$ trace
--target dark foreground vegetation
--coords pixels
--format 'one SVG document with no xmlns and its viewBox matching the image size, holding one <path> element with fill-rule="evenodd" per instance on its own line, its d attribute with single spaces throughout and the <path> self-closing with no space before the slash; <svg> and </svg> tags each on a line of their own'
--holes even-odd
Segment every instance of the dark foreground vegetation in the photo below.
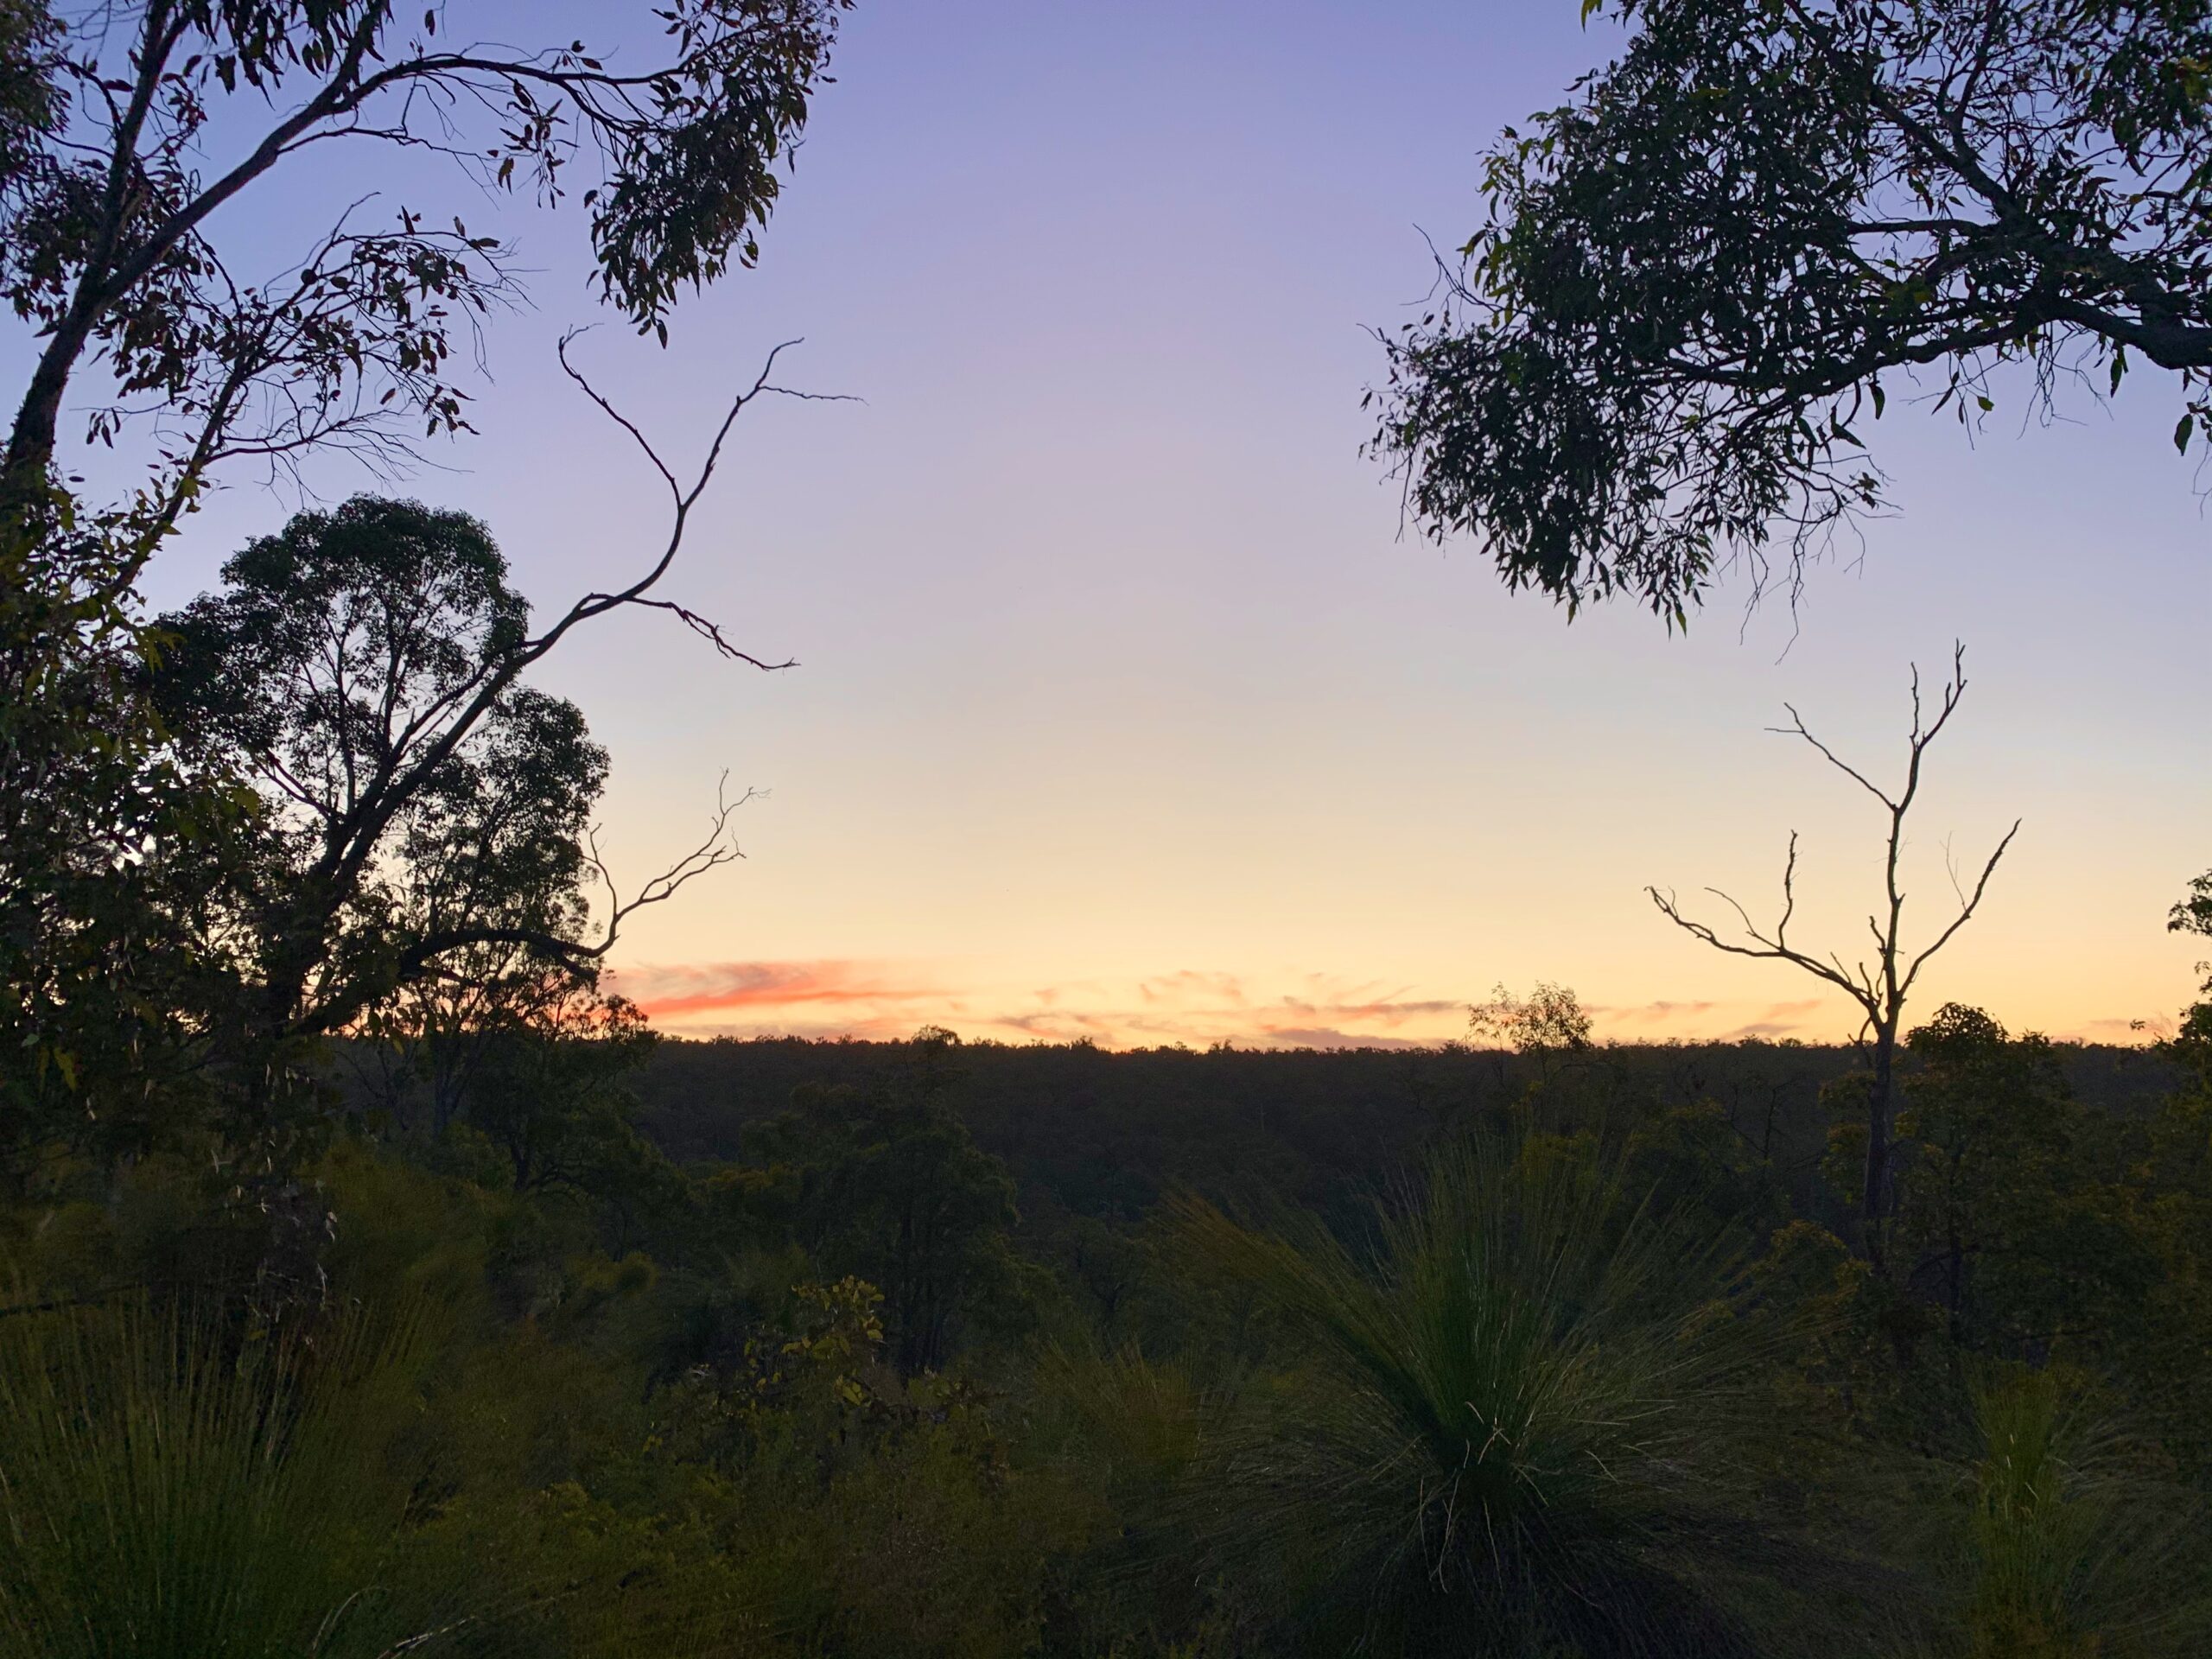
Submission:
<svg viewBox="0 0 2212 1659">
<path fill-rule="evenodd" d="M 610 767 L 577 707 L 530 683 L 546 657 L 613 612 L 648 609 L 731 670 L 776 668 L 663 589 L 740 417 L 781 389 L 761 365 L 681 466 L 562 353 L 571 378 L 665 495 L 663 525 L 566 607 L 533 612 L 486 524 L 416 501 L 363 495 L 249 540 L 200 601 L 155 616 L 140 584 L 225 472 L 362 454 L 388 473 L 468 425 L 467 346 L 522 290 L 510 247 L 428 201 L 514 195 L 584 230 L 601 302 L 663 346 L 679 298 L 753 261 L 847 0 L 676 0 L 622 10 L 626 38 L 472 44 L 461 3 L 402 13 L 385 0 L 0 1 L 0 288 L 26 366 L 0 469 L 0 1659 L 394 1659 L 410 1655 L 1575 1659 L 1773 1655 L 2178 1659 L 2212 1640 L 2212 1002 L 2149 1054 L 2065 1047 L 1911 997 L 1915 974 L 1981 904 L 2010 836 L 1929 936 L 1897 874 L 1923 755 L 1964 692 L 1963 661 L 1915 712 L 1904 780 L 1878 784 L 1792 726 L 1888 810 L 1889 875 L 1864 966 L 1786 940 L 1796 891 L 1740 939 L 1651 896 L 1694 939 L 1820 976 L 1865 1011 L 1862 1047 L 1599 1048 L 1567 992 L 1477 1010 L 1473 1046 L 1426 1053 L 1255 1054 L 793 1043 L 663 1045 L 600 975 L 626 919 L 732 861 L 732 795 L 660 874 L 620 880 L 589 828 Z M 1491 219 L 1390 353 L 1377 435 L 1421 529 L 1482 536 L 1509 580 L 1575 606 L 1632 594 L 1681 625 L 1729 557 L 1796 582 L 1827 534 L 1882 504 L 1857 432 L 1914 373 L 1970 423 L 2010 365 L 2044 404 L 2151 368 L 2181 391 L 2180 448 L 2212 425 L 2212 15 L 2201 0 L 1620 0 L 1624 55 L 1490 160 Z M 245 283 L 225 207 L 341 146 L 404 152 L 424 203 L 336 212 L 267 288 Z M 138 472 L 103 499 L 72 467 L 77 421 Z M 2171 923 L 2212 937 L 2212 875 Z"/>
<path fill-rule="evenodd" d="M 1273 1053 L 971 1046 L 938 1032 L 900 1044 L 468 1037 L 471 1082 L 442 1110 L 423 1051 L 352 1043 L 327 1075 L 332 1129 L 280 1189 L 190 1147 L 44 1167 L 7 1212 L 16 1289 L 0 1325 L 0 1601 L 11 1652 L 609 1653 L 909 1654 L 2188 1654 L 2212 1634 L 2203 1498 L 2212 1488 L 2212 1059 L 2202 1019 L 2158 1052 L 2055 1046 L 1951 1007 L 1914 1032 L 1907 1052 L 1899 1199 L 1877 1268 L 1852 1246 L 1862 1074 L 1849 1051 L 1783 1045 L 1497 1050 Z"/>
</svg>

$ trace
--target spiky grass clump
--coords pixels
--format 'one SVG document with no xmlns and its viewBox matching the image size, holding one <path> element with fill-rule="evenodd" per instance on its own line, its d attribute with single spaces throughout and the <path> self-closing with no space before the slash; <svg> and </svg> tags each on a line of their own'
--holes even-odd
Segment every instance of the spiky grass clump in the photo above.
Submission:
<svg viewBox="0 0 2212 1659">
<path fill-rule="evenodd" d="M 409 1491 L 384 1463 L 412 1407 L 412 1332 L 353 1322 L 323 1330 L 315 1344 L 238 1343 L 216 1322 L 137 1304 L 105 1311 L 14 1315 L 0 1324 L 0 1659 L 262 1659 L 380 1656 L 432 1631 L 392 1592 L 385 1570 Z"/>
<path fill-rule="evenodd" d="M 1974 1467 L 1964 1549 L 1958 1647 L 1974 1659 L 2163 1659 L 2203 1653 L 2212 1643 L 2212 1572 L 2202 1507 L 2193 1497 L 2131 1468 L 2126 1440 L 2096 1418 L 2077 1391 L 2052 1372 L 2015 1371 L 1983 1376 L 1972 1391 L 1973 1423 L 1980 1454 Z"/>
<path fill-rule="evenodd" d="M 1283 1214 L 1256 1228 L 1194 1198 L 1179 1202 L 1180 1236 L 1194 1259 L 1241 1280 L 1281 1311 L 1310 1344 L 1307 1359 L 1245 1419 L 1203 1484 L 1204 1523 L 1227 1571 L 1296 1615 L 1312 1651 L 1440 1655 L 1700 1656 L 1751 1650 L 1726 1585 L 1781 1573 L 1777 1545 L 1756 1523 L 1744 1445 L 1764 1427 L 1755 1376 L 1774 1338 L 1737 1309 L 1739 1255 L 1730 1236 L 1627 1187 L 1624 1163 L 1586 1141 L 1476 1140 L 1434 1156 L 1421 1198 L 1383 1212 L 1372 1252 L 1355 1252 L 1311 1218 Z"/>
</svg>

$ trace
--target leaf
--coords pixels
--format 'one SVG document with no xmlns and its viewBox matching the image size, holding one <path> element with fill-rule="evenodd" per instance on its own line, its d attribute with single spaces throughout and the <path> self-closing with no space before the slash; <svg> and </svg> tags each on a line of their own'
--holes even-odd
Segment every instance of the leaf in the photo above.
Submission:
<svg viewBox="0 0 2212 1659">
<path fill-rule="evenodd" d="M 2174 435 L 2174 440 L 2177 453 L 2185 454 L 2195 424 L 2195 416 L 2193 413 L 2184 415 L 2177 425 Z"/>
</svg>

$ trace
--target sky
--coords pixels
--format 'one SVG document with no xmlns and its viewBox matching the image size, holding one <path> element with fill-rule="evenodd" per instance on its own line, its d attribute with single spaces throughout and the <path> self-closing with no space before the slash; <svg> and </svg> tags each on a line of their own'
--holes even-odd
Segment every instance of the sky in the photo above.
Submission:
<svg viewBox="0 0 2212 1659">
<path fill-rule="evenodd" d="M 611 322 L 581 342 L 581 360 L 673 457 L 696 454 L 723 399 L 784 340 L 783 383 L 860 401 L 764 403 L 747 411 L 665 594 L 716 620 L 746 649 L 801 665 L 770 677 L 723 661 L 665 614 L 614 617 L 548 662 L 539 683 L 578 702 L 614 760 L 603 836 L 617 868 L 641 880 L 696 840 L 721 779 L 760 791 L 737 818 L 745 858 L 632 923 L 614 955 L 619 984 L 671 1033 L 903 1035 L 927 1023 L 999 1040 L 1382 1046 L 1450 1039 L 1494 986 L 1570 985 L 1613 1039 L 1848 1035 L 1848 1005 L 1787 967 L 1719 957 L 1667 925 L 1643 891 L 1656 883 L 1722 919 L 1713 886 L 1770 917 L 1789 835 L 1800 832 L 1798 938 L 1852 952 L 1879 879 L 1880 812 L 1801 742 L 1769 732 L 1792 703 L 1827 742 L 1880 778 L 1901 762 L 1910 666 L 1937 677 L 1962 639 L 1971 686 L 1932 760 L 1908 856 L 1909 937 L 1948 920 L 1950 861 L 1972 870 L 2017 817 L 2023 825 L 1979 917 L 1929 968 L 1916 1007 L 1973 1001 L 2014 1027 L 2119 1041 L 2190 1000 L 2196 950 L 2163 930 L 2166 909 L 2212 858 L 2207 478 L 2172 450 L 2177 388 L 2139 372 L 2111 408 L 2080 403 L 2046 424 L 2014 396 L 1976 433 L 1893 399 L 1872 440 L 1900 510 L 1814 576 L 1798 613 L 1724 582 L 1685 635 L 1632 608 L 1566 616 L 1502 587 L 1479 548 L 1403 535 L 1394 484 L 1361 451 L 1377 345 L 1428 289 L 1430 254 L 1476 226 L 1484 149 L 1615 48 L 1573 0 L 861 0 L 753 270 L 683 305 L 664 351 Z M 549 609 L 648 560 L 666 525 L 654 480 L 552 364 L 561 331 L 594 320 L 577 219 L 464 197 L 457 210 L 519 244 L 535 305 L 493 323 L 472 437 L 435 453 L 404 492 L 484 517 L 532 599 Z M 335 149 L 215 227 L 281 264 L 348 192 L 407 190 L 414 162 Z M 609 40 L 620 60 L 650 49 L 639 3 L 449 6 L 446 33 Z M 149 579 L 155 603 L 181 599 L 294 503 L 238 480 Z M 332 499 L 367 482 L 335 462 L 308 479 Z"/>
</svg>

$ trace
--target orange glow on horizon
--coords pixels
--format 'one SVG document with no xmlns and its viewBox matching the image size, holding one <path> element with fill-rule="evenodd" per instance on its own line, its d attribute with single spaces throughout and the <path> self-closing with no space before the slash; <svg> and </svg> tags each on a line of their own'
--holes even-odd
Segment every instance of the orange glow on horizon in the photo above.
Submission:
<svg viewBox="0 0 2212 1659">
<path fill-rule="evenodd" d="M 949 976 L 912 964 L 817 961 L 634 966 L 620 972 L 618 985 L 671 1035 L 901 1039 L 924 1026 L 943 1026 L 969 1038 L 1015 1044 L 1088 1041 L 1112 1050 L 1224 1044 L 1258 1048 L 1425 1048 L 1464 1039 L 1471 995 L 1444 995 L 1319 973 L 1293 977 L 1287 989 L 1228 972 L 1182 969 L 1121 982 L 1098 981 L 1020 989 L 978 985 L 955 990 L 944 986 Z M 1599 1040 L 1620 1043 L 1762 1039 L 1829 1043 L 1848 1040 L 1857 1028 L 1851 1007 L 1839 997 L 1785 996 L 1763 1000 L 1662 1000 L 1637 1005 L 1586 1004 Z M 2157 1035 L 2162 1023 L 2106 1020 L 2052 1035 L 2100 1043 L 2140 1044 Z"/>
</svg>

